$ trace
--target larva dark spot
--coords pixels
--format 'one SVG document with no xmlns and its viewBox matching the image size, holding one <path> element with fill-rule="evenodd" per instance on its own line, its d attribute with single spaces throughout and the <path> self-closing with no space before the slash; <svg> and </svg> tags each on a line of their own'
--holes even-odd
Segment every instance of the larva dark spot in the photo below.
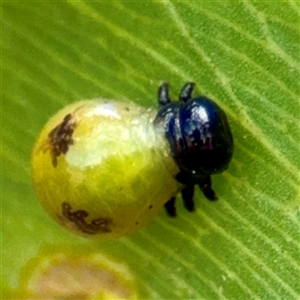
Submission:
<svg viewBox="0 0 300 300">
<path fill-rule="evenodd" d="M 74 143 L 72 136 L 76 127 L 76 123 L 73 119 L 72 121 L 72 116 L 71 114 L 67 114 L 64 118 L 62 122 L 53 129 L 51 131 L 48 135 L 48 139 L 47 141 L 48 145 L 47 150 L 49 149 L 51 154 L 53 167 L 57 167 L 57 156 L 58 158 L 61 154 L 65 154 L 68 152 L 70 145 L 73 145 Z"/>
<path fill-rule="evenodd" d="M 86 223 L 88 222 L 84 219 L 87 218 L 89 214 L 87 211 L 83 210 L 77 210 L 73 212 L 72 213 L 72 208 L 69 203 L 65 202 L 63 202 L 61 206 L 62 210 L 62 214 L 64 219 L 74 224 L 78 230 L 84 233 L 90 234 L 93 235 L 99 233 L 107 233 L 111 232 L 110 226 L 113 222 L 112 219 L 108 218 L 100 217 L 91 221 L 91 223 Z"/>
<path fill-rule="evenodd" d="M 152 209 L 153 205 L 149 205 L 149 209 Z"/>
</svg>

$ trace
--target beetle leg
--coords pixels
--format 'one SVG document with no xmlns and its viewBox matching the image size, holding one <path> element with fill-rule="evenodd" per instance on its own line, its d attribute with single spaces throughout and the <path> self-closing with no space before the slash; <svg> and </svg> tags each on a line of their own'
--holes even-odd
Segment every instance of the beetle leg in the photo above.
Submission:
<svg viewBox="0 0 300 300">
<path fill-rule="evenodd" d="M 199 186 L 201 190 L 207 199 L 211 201 L 214 201 L 218 199 L 213 190 L 211 186 L 212 184 L 210 176 L 208 176 L 206 177 L 198 183 Z"/>
<path fill-rule="evenodd" d="M 167 212 L 169 216 L 174 217 L 176 216 L 175 200 L 177 198 L 173 197 L 169 199 L 165 204 L 166 205 L 164 205 Z"/>
<path fill-rule="evenodd" d="M 159 86 L 158 91 L 158 101 L 160 106 L 163 106 L 171 102 L 170 98 L 169 97 L 169 88 L 167 83 L 165 82 L 164 82 Z"/>
<path fill-rule="evenodd" d="M 182 197 L 184 204 L 185 208 L 190 212 L 194 211 L 195 209 L 194 200 L 193 202 L 194 190 L 194 185 L 188 185 L 181 191 Z"/>
<path fill-rule="evenodd" d="M 195 86 L 195 83 L 191 82 L 187 82 L 182 88 L 179 95 L 179 100 L 183 102 L 187 102 L 188 100 L 192 98 L 192 93 Z"/>
</svg>

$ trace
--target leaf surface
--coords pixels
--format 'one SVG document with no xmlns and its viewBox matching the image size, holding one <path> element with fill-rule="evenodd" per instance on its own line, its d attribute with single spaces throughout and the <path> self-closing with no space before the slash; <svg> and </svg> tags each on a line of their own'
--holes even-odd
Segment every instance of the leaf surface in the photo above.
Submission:
<svg viewBox="0 0 300 300">
<path fill-rule="evenodd" d="M 140 298 L 157 299 L 293 299 L 299 298 L 299 138 L 299 3 L 295 2 L 155 2 L 72 2 L 4 2 L 2 10 L 2 196 L 2 281 L 3 295 L 9 299 L 19 287 L 22 271 L 30 260 L 39 255 L 50 255 L 50 249 L 62 251 L 67 248 L 75 249 L 83 253 L 103 252 L 126 264 L 135 275 Z M 235 140 L 235 153 L 229 170 L 213 178 L 213 186 L 220 200 L 209 204 L 198 190 L 195 195 L 197 211 L 191 214 L 184 210 L 179 196 L 177 201 L 178 217 L 170 220 L 162 210 L 151 224 L 134 235 L 110 242 L 89 241 L 69 234 L 51 220 L 38 204 L 33 191 L 30 175 L 30 155 L 37 135 L 49 117 L 65 105 L 79 100 L 99 97 L 134 101 L 142 106 L 157 106 L 156 91 L 161 79 L 171 84 L 171 95 L 175 100 L 183 83 L 190 80 L 197 82 L 197 93 L 211 97 L 227 112 Z"/>
</svg>

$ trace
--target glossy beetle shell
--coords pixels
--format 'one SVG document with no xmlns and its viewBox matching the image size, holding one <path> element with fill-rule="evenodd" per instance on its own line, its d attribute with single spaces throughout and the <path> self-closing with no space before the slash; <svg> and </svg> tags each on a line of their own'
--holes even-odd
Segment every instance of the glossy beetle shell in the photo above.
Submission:
<svg viewBox="0 0 300 300">
<path fill-rule="evenodd" d="M 72 231 L 81 235 L 90 237 L 109 238 L 118 237 L 135 231 L 150 221 L 170 197 L 175 196 L 183 186 L 174 177 L 180 170 L 170 154 L 169 144 L 162 135 L 156 134 L 152 123 L 156 114 L 155 110 L 144 108 L 132 103 L 125 103 L 108 100 L 81 101 L 67 106 L 50 119 L 42 131 L 36 143 L 32 157 L 32 170 L 35 189 L 39 200 L 42 205 L 54 219 Z"/>
<path fill-rule="evenodd" d="M 172 102 L 164 106 L 158 113 L 154 122 L 157 128 L 164 127 L 165 136 L 170 145 L 171 153 L 181 170 L 189 174 L 197 179 L 216 173 L 220 173 L 228 168 L 230 162 L 233 154 L 233 139 L 226 115 L 220 107 L 213 101 L 203 96 L 189 99 L 187 102 Z"/>
</svg>

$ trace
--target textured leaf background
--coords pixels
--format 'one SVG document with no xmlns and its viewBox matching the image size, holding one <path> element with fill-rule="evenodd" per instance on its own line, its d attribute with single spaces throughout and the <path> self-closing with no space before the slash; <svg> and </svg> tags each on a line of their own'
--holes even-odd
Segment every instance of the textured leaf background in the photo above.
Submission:
<svg viewBox="0 0 300 300">
<path fill-rule="evenodd" d="M 36 257 L 70 249 L 86 254 L 100 252 L 126 264 L 135 277 L 140 299 L 299 299 L 300 289 L 299 266 L 299 72 L 299 2 L 159 2 L 155 1 L 121 2 L 33 2 L 2 2 L 2 201 L 2 298 L 14 298 L 27 264 Z M 145 106 L 156 106 L 156 90 L 161 79 L 170 82 L 172 95 L 175 99 L 182 84 L 188 80 L 197 82 L 197 92 L 215 99 L 227 112 L 234 136 L 236 146 L 233 161 L 228 171 L 213 178 L 213 185 L 221 201 L 210 203 L 197 191 L 197 211 L 192 214 L 185 211 L 178 198 L 178 217 L 170 220 L 162 210 L 151 224 L 134 235 L 110 242 L 89 241 L 69 234 L 50 219 L 40 206 L 35 197 L 30 178 L 30 156 L 35 139 L 47 119 L 66 104 L 80 100 L 100 97 L 130 100 Z"/>
</svg>

